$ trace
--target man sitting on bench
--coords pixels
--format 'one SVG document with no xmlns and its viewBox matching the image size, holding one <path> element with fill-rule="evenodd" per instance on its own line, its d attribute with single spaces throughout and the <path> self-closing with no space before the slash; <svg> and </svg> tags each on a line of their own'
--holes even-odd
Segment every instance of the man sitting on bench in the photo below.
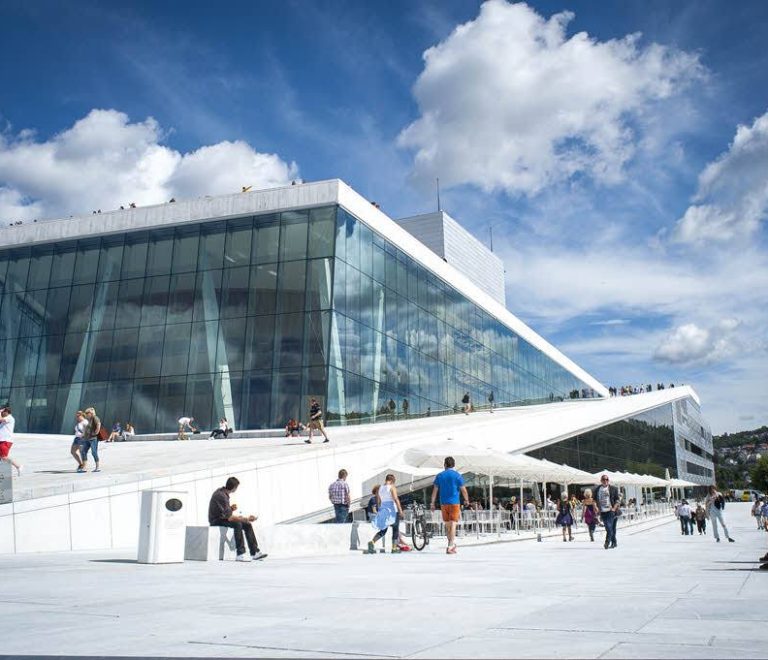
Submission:
<svg viewBox="0 0 768 660">
<path fill-rule="evenodd" d="M 230 495 L 236 491 L 240 481 L 235 477 L 229 477 L 225 486 L 214 491 L 209 504 L 209 525 L 214 526 L 233 528 L 237 555 L 236 560 L 244 562 L 262 559 L 268 556 L 259 550 L 252 524 L 256 519 L 255 515 L 241 516 L 236 514 L 237 504 L 230 504 Z M 245 553 L 244 532 L 247 541 L 250 557 Z"/>
</svg>

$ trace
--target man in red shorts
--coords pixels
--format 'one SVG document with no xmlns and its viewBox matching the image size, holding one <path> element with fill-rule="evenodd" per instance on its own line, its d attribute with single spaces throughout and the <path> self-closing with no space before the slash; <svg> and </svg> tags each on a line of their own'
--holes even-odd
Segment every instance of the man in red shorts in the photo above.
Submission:
<svg viewBox="0 0 768 660">
<path fill-rule="evenodd" d="M 442 516 L 446 528 L 448 543 L 446 554 L 456 554 L 455 539 L 457 524 L 460 519 L 460 504 L 459 493 L 464 498 L 465 507 L 469 505 L 468 493 L 462 475 L 455 470 L 455 459 L 450 456 L 444 459 L 444 470 L 435 477 L 431 503 L 432 510 L 434 510 L 436 501 L 439 493 Z"/>
<path fill-rule="evenodd" d="M 22 466 L 9 457 L 10 450 L 13 444 L 13 436 L 15 424 L 15 420 L 11 413 L 11 408 L 7 406 L 0 409 L 0 460 L 9 462 L 17 471 L 18 476 L 21 476 L 22 470 Z"/>
</svg>

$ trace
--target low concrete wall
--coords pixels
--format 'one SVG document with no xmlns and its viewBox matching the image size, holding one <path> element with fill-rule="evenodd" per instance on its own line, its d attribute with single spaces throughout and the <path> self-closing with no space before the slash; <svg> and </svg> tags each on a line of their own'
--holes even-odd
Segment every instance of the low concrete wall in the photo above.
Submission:
<svg viewBox="0 0 768 660">
<path fill-rule="evenodd" d="M 361 539 L 360 523 L 355 522 L 350 524 L 282 524 L 259 527 L 255 529 L 260 549 L 274 557 L 290 557 L 340 555 L 348 553 L 352 550 L 359 550 L 368 539 Z"/>
</svg>

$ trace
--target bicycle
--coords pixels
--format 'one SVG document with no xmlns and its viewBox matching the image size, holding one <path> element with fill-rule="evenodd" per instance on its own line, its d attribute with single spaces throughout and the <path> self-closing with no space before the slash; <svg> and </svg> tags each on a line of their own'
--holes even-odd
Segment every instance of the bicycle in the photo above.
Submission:
<svg viewBox="0 0 768 660">
<path fill-rule="evenodd" d="M 413 512 L 413 518 L 411 528 L 411 535 L 414 548 L 419 551 L 423 550 L 429 543 L 430 538 L 434 535 L 426 518 L 426 509 L 422 504 L 415 502 L 411 508 Z"/>
</svg>

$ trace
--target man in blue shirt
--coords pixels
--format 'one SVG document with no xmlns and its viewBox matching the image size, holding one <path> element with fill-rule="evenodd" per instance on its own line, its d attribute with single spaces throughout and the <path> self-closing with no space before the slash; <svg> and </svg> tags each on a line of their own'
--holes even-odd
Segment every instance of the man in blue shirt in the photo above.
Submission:
<svg viewBox="0 0 768 660">
<path fill-rule="evenodd" d="M 455 536 L 457 524 L 460 519 L 460 504 L 459 493 L 463 498 L 466 507 L 470 503 L 462 475 L 455 470 L 455 459 L 449 456 L 444 459 L 444 470 L 435 477 L 431 503 L 431 509 L 434 510 L 437 498 L 439 493 L 442 516 L 446 529 L 448 541 L 447 554 L 456 554 Z"/>
</svg>

